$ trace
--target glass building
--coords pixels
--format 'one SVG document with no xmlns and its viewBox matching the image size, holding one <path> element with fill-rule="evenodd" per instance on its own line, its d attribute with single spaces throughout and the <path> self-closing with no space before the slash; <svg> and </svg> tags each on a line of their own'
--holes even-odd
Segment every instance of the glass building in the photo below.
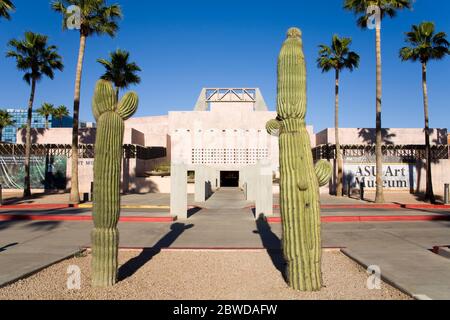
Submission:
<svg viewBox="0 0 450 320">
<path fill-rule="evenodd" d="M 17 137 L 17 131 L 26 126 L 27 122 L 27 109 L 7 109 L 6 111 L 11 115 L 14 125 L 3 128 L 2 142 L 9 143 L 16 143 Z M 70 117 L 66 117 L 61 120 L 57 119 L 52 119 L 52 116 L 49 117 L 49 128 L 68 128 L 72 127 L 73 118 Z M 34 111 L 32 115 L 32 128 L 39 129 L 45 128 L 45 117 Z"/>
</svg>

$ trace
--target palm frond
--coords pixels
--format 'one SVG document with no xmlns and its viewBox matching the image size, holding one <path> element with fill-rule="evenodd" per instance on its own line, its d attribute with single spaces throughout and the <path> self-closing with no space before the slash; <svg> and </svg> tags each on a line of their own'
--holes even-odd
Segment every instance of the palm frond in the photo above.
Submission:
<svg viewBox="0 0 450 320">
<path fill-rule="evenodd" d="M 357 17 L 357 25 L 362 28 L 366 28 L 369 18 L 373 13 L 367 11 L 370 6 L 378 6 L 380 13 L 380 19 L 382 20 L 386 17 L 394 18 L 400 10 L 411 9 L 413 4 L 414 0 L 344 0 L 344 9 L 353 12 Z"/>
<path fill-rule="evenodd" d="M 15 9 L 15 7 L 13 3 L 9 0 L 0 0 L 0 18 L 2 17 L 8 20 L 12 19 L 11 18 L 11 11 L 12 13 Z"/>
<path fill-rule="evenodd" d="M 67 8 L 73 5 L 80 7 L 81 17 L 81 27 L 80 32 L 86 36 L 90 36 L 95 34 L 100 35 L 106 34 L 114 38 L 119 28 L 118 21 L 123 17 L 121 8 L 119 4 L 108 5 L 105 0 L 61 0 L 52 2 L 52 9 L 56 12 L 62 14 L 63 20 L 63 27 L 66 28 L 66 21 L 68 17 Z"/>
<path fill-rule="evenodd" d="M 6 57 L 15 59 L 17 69 L 25 72 L 23 78 L 29 85 L 32 80 L 39 81 L 44 76 L 46 76 L 53 80 L 55 70 L 59 70 L 62 71 L 64 67 L 62 61 L 62 59 L 57 52 L 57 47 L 52 45 L 48 45 L 48 37 L 37 33 L 27 31 L 25 34 L 23 39 L 14 39 L 9 41 L 8 45 L 9 49 L 6 54 Z"/>
<path fill-rule="evenodd" d="M 344 69 L 347 69 L 351 71 L 359 67 L 360 56 L 355 52 L 349 50 L 353 39 L 346 37 L 339 37 L 338 35 L 334 35 L 331 42 L 331 46 L 323 45 L 319 45 L 319 57 L 317 60 L 317 64 L 318 68 L 322 69 L 322 72 L 327 72 L 333 69 L 340 71 Z"/>
<path fill-rule="evenodd" d="M 101 64 L 105 69 L 105 73 L 101 77 L 101 79 L 112 82 L 116 88 L 122 89 L 127 88 L 131 85 L 138 84 L 141 82 L 141 78 L 136 74 L 142 70 L 135 62 L 130 62 L 130 56 L 129 52 L 119 49 L 114 52 L 110 53 L 110 60 L 102 59 L 98 59 L 97 62 Z"/>
<path fill-rule="evenodd" d="M 14 125 L 14 122 L 11 115 L 5 110 L 0 110 L 0 129 L 2 129 L 6 127 Z"/>
<path fill-rule="evenodd" d="M 446 55 L 450 54 L 449 49 L 450 45 L 445 32 L 435 32 L 435 23 L 425 21 L 418 25 L 413 25 L 410 31 L 405 34 L 406 35 L 405 42 L 410 45 L 401 49 L 399 55 L 402 61 L 407 61 L 409 60 L 414 62 L 419 61 L 426 63 L 430 60 L 442 60 Z"/>
</svg>

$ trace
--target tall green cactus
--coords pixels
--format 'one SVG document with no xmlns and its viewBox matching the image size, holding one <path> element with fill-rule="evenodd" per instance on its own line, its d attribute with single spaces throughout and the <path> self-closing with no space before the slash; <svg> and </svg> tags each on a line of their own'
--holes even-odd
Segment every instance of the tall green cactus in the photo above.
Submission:
<svg viewBox="0 0 450 320">
<path fill-rule="evenodd" d="M 304 291 L 319 291 L 322 287 L 321 258 L 322 254 L 321 240 L 320 186 L 324 186 L 330 181 L 332 170 L 331 166 L 327 161 L 322 161 L 314 165 L 309 134 L 305 123 L 307 102 L 306 95 L 306 66 L 303 52 L 302 35 L 300 30 L 292 27 L 288 32 L 287 37 L 280 54 L 278 64 L 278 82 L 277 119 L 269 121 L 267 125 L 267 132 L 279 135 L 280 151 L 280 197 L 281 213 L 283 221 L 283 251 L 287 266 L 286 274 L 289 285 L 295 290 Z"/>
<path fill-rule="evenodd" d="M 136 93 L 132 92 L 126 94 L 118 104 L 115 92 L 111 83 L 103 80 L 97 82 L 93 100 L 93 113 L 98 123 L 95 147 L 94 180 L 94 206 L 93 210 L 94 226 L 92 233 L 92 281 L 94 287 L 106 287 L 114 285 L 117 281 L 119 232 L 117 228 L 117 224 L 120 216 L 120 197 L 121 167 L 123 155 L 124 122 L 136 112 L 138 104 L 138 97 Z"/>
</svg>

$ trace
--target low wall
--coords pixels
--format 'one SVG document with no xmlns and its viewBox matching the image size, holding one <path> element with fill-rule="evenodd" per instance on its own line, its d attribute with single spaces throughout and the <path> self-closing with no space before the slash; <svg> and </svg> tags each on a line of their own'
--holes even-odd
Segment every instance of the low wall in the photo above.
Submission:
<svg viewBox="0 0 450 320">
<path fill-rule="evenodd" d="M 434 192 L 437 197 L 442 198 L 444 197 L 444 184 L 450 183 L 450 160 L 440 160 L 436 163 L 432 163 L 432 175 Z M 385 192 L 404 192 L 418 194 L 422 194 L 426 192 L 426 165 L 422 162 L 418 162 L 415 164 L 410 165 L 410 167 L 415 169 L 415 174 L 410 174 L 413 179 L 409 187 L 401 189 L 392 189 L 386 188 Z M 335 188 L 336 172 L 334 168 L 334 161 L 330 161 L 331 165 L 332 165 L 334 174 L 332 182 L 329 186 L 321 188 L 321 193 L 328 193 L 335 194 Z M 376 190 L 373 188 L 367 188 L 366 191 L 370 192 Z M 394 166 L 401 164 L 390 164 Z M 369 166 L 374 166 L 371 164 L 366 164 Z M 408 164 L 404 164 L 404 166 L 408 166 Z M 344 190 L 347 188 L 344 185 Z"/>
<path fill-rule="evenodd" d="M 129 193 L 160 193 L 167 194 L 171 193 L 171 177 L 151 177 L 147 178 L 135 178 L 130 182 L 129 187 Z M 195 194 L 195 184 L 187 184 L 187 194 Z"/>
<path fill-rule="evenodd" d="M 153 169 L 155 164 L 163 163 L 165 159 L 150 160 L 148 161 L 133 159 L 124 159 L 122 166 L 122 192 L 137 193 L 170 193 L 170 177 L 143 177 L 143 172 Z M 81 159 L 79 162 L 78 174 L 79 178 L 79 190 L 81 194 L 90 192 L 93 179 L 93 171 L 94 159 Z M 71 164 L 69 159 L 67 167 L 67 189 L 71 189 Z M 188 184 L 188 193 L 195 193 L 194 185 Z"/>
</svg>

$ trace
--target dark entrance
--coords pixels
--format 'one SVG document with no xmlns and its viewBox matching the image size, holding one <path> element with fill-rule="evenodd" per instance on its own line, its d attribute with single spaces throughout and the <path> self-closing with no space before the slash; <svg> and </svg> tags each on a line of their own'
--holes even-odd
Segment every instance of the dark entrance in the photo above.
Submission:
<svg viewBox="0 0 450 320">
<path fill-rule="evenodd" d="M 239 180 L 240 176 L 239 175 L 239 171 L 222 171 L 221 174 L 221 187 L 239 187 Z"/>
</svg>

